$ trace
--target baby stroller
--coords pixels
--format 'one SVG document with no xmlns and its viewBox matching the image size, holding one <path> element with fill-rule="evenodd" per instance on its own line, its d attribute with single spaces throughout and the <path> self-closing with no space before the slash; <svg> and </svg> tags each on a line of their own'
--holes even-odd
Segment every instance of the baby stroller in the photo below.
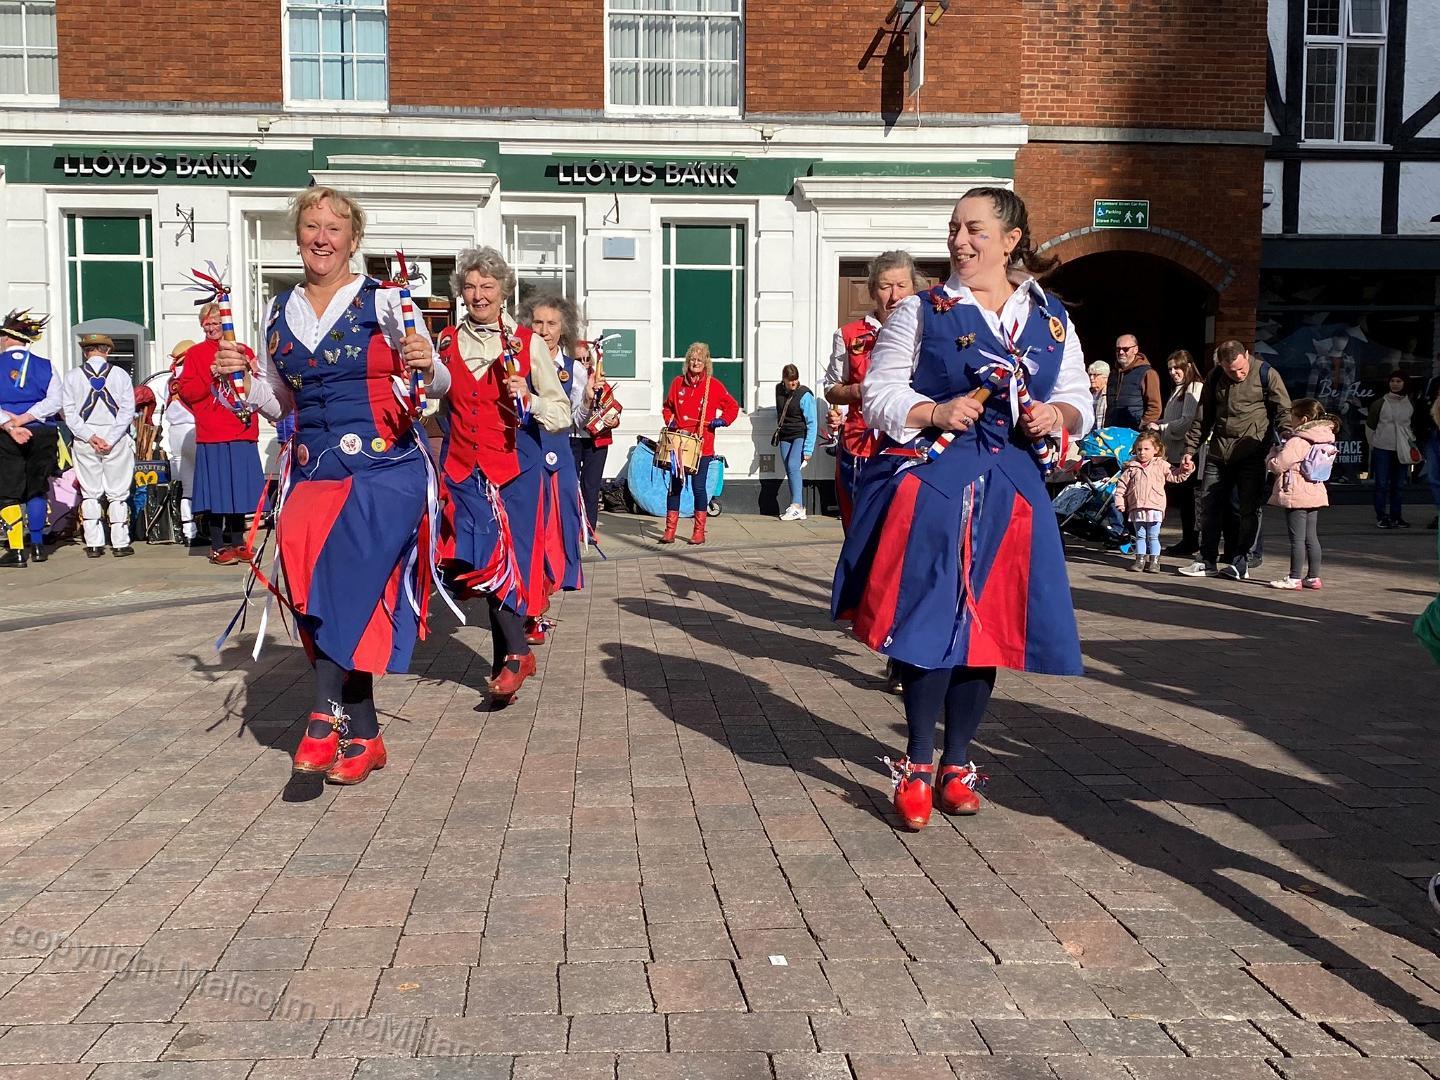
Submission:
<svg viewBox="0 0 1440 1080">
<path fill-rule="evenodd" d="M 626 486 L 636 511 L 659 517 L 664 517 L 671 478 L 668 470 L 655 464 L 655 441 L 640 435 L 630 453 L 623 474 Z M 723 493 L 726 459 L 715 455 L 707 476 L 708 508 L 704 508 L 710 516 L 718 516 L 724 511 L 719 497 Z M 681 517 L 692 517 L 694 510 L 691 486 L 688 482 L 682 490 L 680 512 Z"/>
<path fill-rule="evenodd" d="M 1054 497 L 1052 505 L 1062 531 L 1077 537 L 1116 546 L 1123 545 L 1127 532 L 1123 516 L 1114 505 L 1115 488 L 1121 468 L 1130 458 L 1138 431 L 1116 427 L 1100 429 L 1082 439 L 1079 446 L 1081 458 L 1074 483 L 1063 489 Z"/>
</svg>

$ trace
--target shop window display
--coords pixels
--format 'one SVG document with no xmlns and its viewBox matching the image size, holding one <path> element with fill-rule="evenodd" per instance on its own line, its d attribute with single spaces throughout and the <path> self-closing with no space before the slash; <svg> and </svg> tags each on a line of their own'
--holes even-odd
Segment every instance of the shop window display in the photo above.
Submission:
<svg viewBox="0 0 1440 1080">
<path fill-rule="evenodd" d="M 1368 467 L 1368 448 L 1365 441 L 1365 416 L 1372 401 L 1385 393 L 1388 375 L 1397 369 L 1408 376 L 1417 394 L 1434 370 L 1440 309 L 1440 279 L 1434 272 L 1316 271 L 1270 271 L 1262 277 L 1255 352 L 1280 372 L 1292 397 L 1315 397 L 1342 420 L 1336 478 L 1354 482 Z"/>
</svg>

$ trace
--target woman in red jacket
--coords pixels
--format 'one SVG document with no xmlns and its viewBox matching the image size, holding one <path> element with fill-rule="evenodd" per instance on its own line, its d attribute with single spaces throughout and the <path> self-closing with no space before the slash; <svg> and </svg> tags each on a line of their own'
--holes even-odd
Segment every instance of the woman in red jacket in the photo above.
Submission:
<svg viewBox="0 0 1440 1080">
<path fill-rule="evenodd" d="M 694 500 L 694 526 L 690 544 L 704 544 L 708 503 L 707 474 L 714 457 L 715 430 L 733 423 L 739 413 L 739 405 L 720 382 L 713 378 L 713 363 L 708 343 L 696 342 L 687 349 L 684 373 L 673 380 L 663 407 L 663 416 L 669 429 L 701 436 L 702 454 L 696 471 L 690 478 Z M 663 544 L 673 543 L 678 525 L 680 503 L 685 481 L 684 474 L 672 477 L 667 504 L 665 531 L 659 542 Z"/>
<path fill-rule="evenodd" d="M 243 547 L 246 515 L 255 511 L 265 484 L 258 451 L 258 417 L 246 408 L 232 409 L 218 394 L 214 371 L 222 330 L 219 305 L 211 302 L 199 311 L 204 340 L 189 350 L 178 387 L 179 397 L 195 416 L 196 451 L 192 511 L 207 513 L 211 549 L 208 560 L 214 564 L 229 564 L 248 560 L 249 554 Z M 242 345 L 246 357 L 253 362 L 253 353 Z"/>
</svg>

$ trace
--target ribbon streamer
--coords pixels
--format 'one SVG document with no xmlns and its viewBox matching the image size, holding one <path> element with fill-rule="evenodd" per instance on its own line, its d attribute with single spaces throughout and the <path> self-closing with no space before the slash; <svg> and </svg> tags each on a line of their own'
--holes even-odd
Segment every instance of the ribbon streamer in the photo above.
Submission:
<svg viewBox="0 0 1440 1080">
<path fill-rule="evenodd" d="M 423 275 L 407 262 L 403 250 L 396 250 L 397 268 L 396 276 L 391 280 L 380 283 L 381 287 L 398 289 L 400 294 L 402 321 L 406 337 L 416 332 L 417 324 L 409 285 L 426 280 Z M 419 370 L 411 372 L 407 408 L 412 419 L 419 419 L 423 413 L 423 380 Z"/>
<path fill-rule="evenodd" d="M 218 305 L 222 328 L 222 339 L 228 342 L 236 342 L 236 338 L 229 286 L 224 283 L 222 274 L 213 261 L 206 261 L 208 272 L 192 268 L 188 278 L 192 283 L 185 291 L 201 293 L 195 305 L 201 307 L 213 303 Z M 253 412 L 246 400 L 249 396 L 251 371 L 245 370 L 216 378 L 213 393 L 217 401 L 249 427 Z"/>
</svg>

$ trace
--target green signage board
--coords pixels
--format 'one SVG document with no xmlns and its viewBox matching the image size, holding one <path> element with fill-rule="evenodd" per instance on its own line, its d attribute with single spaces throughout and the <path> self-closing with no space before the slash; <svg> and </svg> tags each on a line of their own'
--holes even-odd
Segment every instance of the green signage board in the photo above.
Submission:
<svg viewBox="0 0 1440 1080">
<path fill-rule="evenodd" d="M 622 329 L 616 330 L 606 329 L 601 331 L 600 337 L 615 337 L 604 345 L 603 371 L 607 378 L 635 378 L 637 371 L 637 332 L 633 329 Z"/>
<path fill-rule="evenodd" d="M 1148 200 L 1098 200 L 1094 200 L 1093 227 L 1097 229 L 1147 229 L 1150 224 L 1150 204 Z"/>
<path fill-rule="evenodd" d="M 212 186 L 300 188 L 310 182 L 311 153 L 301 150 L 256 150 L 248 148 L 139 148 L 109 145 L 2 148 L 0 154 L 9 182 L 55 184 L 170 184 Z"/>
</svg>

